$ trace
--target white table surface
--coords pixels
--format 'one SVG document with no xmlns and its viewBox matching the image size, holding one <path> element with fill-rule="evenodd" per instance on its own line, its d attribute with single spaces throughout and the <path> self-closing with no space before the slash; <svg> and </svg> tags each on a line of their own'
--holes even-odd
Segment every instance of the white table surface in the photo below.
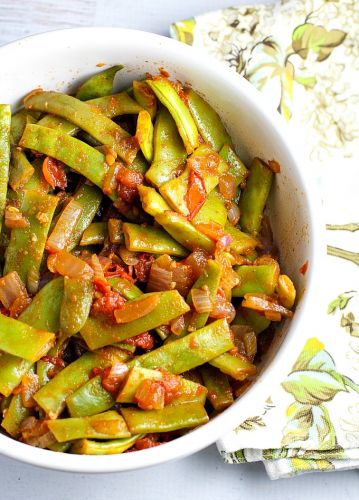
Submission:
<svg viewBox="0 0 359 500">
<path fill-rule="evenodd" d="M 308 474 L 288 480 L 269 481 L 262 464 L 227 465 L 223 464 L 214 445 L 203 451 L 185 459 L 165 465 L 136 472 L 95 475 L 76 475 L 45 470 L 22 464 L 4 457 L 0 457 L 0 500 L 63 500 L 84 499 L 89 500 L 128 499 L 159 500 L 166 499 L 176 500 L 201 498 L 221 500 L 250 498 L 257 499 L 275 500 L 287 497 L 291 500 L 314 499 L 328 499 L 353 500 L 359 498 L 359 473 L 355 471 Z M 84 26 L 117 26 L 145 30 L 167 35 L 170 22 L 236 3 L 250 3 L 240 0 L 137 0 L 0 0 L 0 45 L 27 35 L 60 28 Z M 259 0 L 251 0 L 253 4 Z"/>
</svg>

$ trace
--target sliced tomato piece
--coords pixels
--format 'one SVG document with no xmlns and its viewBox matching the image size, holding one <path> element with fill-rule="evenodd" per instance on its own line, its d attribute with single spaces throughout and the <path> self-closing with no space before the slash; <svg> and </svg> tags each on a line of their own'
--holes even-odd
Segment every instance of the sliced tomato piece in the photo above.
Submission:
<svg viewBox="0 0 359 500">
<path fill-rule="evenodd" d="M 207 194 L 202 176 L 194 170 L 192 169 L 190 170 L 188 188 L 186 195 L 186 201 L 189 212 L 188 220 L 192 220 L 193 218 L 198 212 L 206 200 Z"/>
<path fill-rule="evenodd" d="M 44 176 L 46 180 L 53 188 L 57 187 L 62 190 L 66 189 L 67 185 L 67 181 L 66 174 L 64 168 L 64 164 L 58 160 L 51 157 L 47 156 L 44 161 L 42 167 L 42 171 Z"/>
</svg>

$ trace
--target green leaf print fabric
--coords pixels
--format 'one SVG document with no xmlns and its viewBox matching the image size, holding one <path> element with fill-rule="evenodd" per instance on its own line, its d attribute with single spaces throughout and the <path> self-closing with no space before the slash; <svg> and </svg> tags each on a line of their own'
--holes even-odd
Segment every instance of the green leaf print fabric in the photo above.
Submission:
<svg viewBox="0 0 359 500">
<path fill-rule="evenodd" d="M 302 350 L 288 355 L 287 365 L 283 367 L 283 379 L 263 403 L 258 405 L 258 414 L 249 416 L 216 444 L 223 458 L 228 463 L 263 461 L 271 479 L 288 477 L 305 472 L 359 468 L 359 190 L 359 86 L 359 3 L 355 0 L 279 0 L 273 3 L 232 7 L 175 23 L 170 27 L 172 36 L 215 57 L 243 76 L 265 95 L 267 100 L 282 116 L 291 132 L 299 136 L 307 160 L 302 167 L 317 183 L 322 199 L 324 217 L 326 224 L 327 254 L 322 281 L 322 293 L 312 331 L 303 332 Z"/>
</svg>

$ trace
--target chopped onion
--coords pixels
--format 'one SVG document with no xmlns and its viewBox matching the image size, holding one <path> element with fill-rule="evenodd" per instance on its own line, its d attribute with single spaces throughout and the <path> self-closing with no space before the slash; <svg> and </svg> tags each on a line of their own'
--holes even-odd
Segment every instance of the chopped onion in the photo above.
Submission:
<svg viewBox="0 0 359 500">
<path fill-rule="evenodd" d="M 50 252 L 57 252 L 61 250 L 65 249 L 68 240 L 72 232 L 76 226 L 82 212 L 82 207 L 76 200 L 71 200 L 66 206 L 62 212 L 52 232 L 47 241 L 46 245 L 46 249 Z"/>
<path fill-rule="evenodd" d="M 170 322 L 170 326 L 171 332 L 172 333 L 175 335 L 180 335 L 183 331 L 185 327 L 185 322 L 183 314 Z"/>
<path fill-rule="evenodd" d="M 172 271 L 161 267 L 158 264 L 156 260 L 152 265 L 150 270 L 148 283 L 147 288 L 149 292 L 153 292 L 169 290 L 173 289 L 175 285 L 173 281 L 173 275 Z"/>
<path fill-rule="evenodd" d="M 135 320 L 147 315 L 151 312 L 159 305 L 160 299 L 158 295 L 154 294 L 155 295 L 149 295 L 134 301 L 126 302 L 122 308 L 114 311 L 114 313 L 117 323 L 128 323 Z"/>
<path fill-rule="evenodd" d="M 191 267 L 193 280 L 197 280 L 200 275 L 206 266 L 208 261 L 210 257 L 203 249 L 197 249 L 186 258 L 185 263 Z"/>
<path fill-rule="evenodd" d="M 194 307 L 197 313 L 201 314 L 203 313 L 207 313 L 211 312 L 212 308 L 212 304 L 210 299 L 208 287 L 204 287 L 197 289 L 195 288 L 191 290 L 191 295 Z"/>
<path fill-rule="evenodd" d="M 128 250 L 124 247 L 121 246 L 119 250 L 119 254 L 124 263 L 127 265 L 133 266 L 137 264 L 139 260 L 136 253 Z"/>
<path fill-rule="evenodd" d="M 51 272 L 55 272 L 63 276 L 66 276 L 70 278 L 81 279 L 92 279 L 94 275 L 94 272 L 90 266 L 85 262 L 81 259 L 63 250 L 56 254 L 48 256 L 48 267 Z"/>
<path fill-rule="evenodd" d="M 230 202 L 229 205 L 229 209 L 228 207 L 227 214 L 228 220 L 230 223 L 231 224 L 235 226 L 239 221 L 240 217 L 240 210 L 237 204 L 233 202 Z"/>
<path fill-rule="evenodd" d="M 35 401 L 34 402 L 33 395 L 40 389 L 39 376 L 30 371 L 25 374 L 21 382 L 21 398 L 23 406 L 27 408 L 31 408 L 37 405 Z"/>
<path fill-rule="evenodd" d="M 289 318 L 293 317 L 293 312 L 278 304 L 275 298 L 269 296 L 264 294 L 259 294 L 249 293 L 244 295 L 244 299 L 242 302 L 242 307 L 244 307 L 258 311 L 266 313 L 274 312 Z M 278 316 L 270 315 L 274 318 L 278 318 Z M 277 320 L 279 319 L 272 319 L 272 321 Z"/>
<path fill-rule="evenodd" d="M 282 318 L 280 313 L 279 312 L 271 311 L 265 311 L 264 314 L 265 318 L 271 321 L 278 322 L 280 322 Z"/>
<path fill-rule="evenodd" d="M 91 256 L 90 265 L 94 272 L 94 281 L 101 281 L 106 282 L 106 277 L 105 279 L 103 268 L 97 255 L 96 254 L 92 254 Z"/>
<path fill-rule="evenodd" d="M 225 298 L 221 294 L 217 294 L 216 299 L 214 302 L 213 307 L 210 313 L 210 317 L 218 319 L 226 318 L 229 323 L 233 320 L 236 314 L 235 308 L 232 303 Z"/>
<path fill-rule="evenodd" d="M 6 227 L 11 229 L 18 228 L 25 228 L 29 226 L 29 222 L 25 216 L 15 207 L 11 206 L 7 206 L 5 210 L 5 225 Z"/>
<path fill-rule="evenodd" d="M 228 201 L 232 201 L 235 197 L 237 192 L 237 188 L 235 178 L 232 174 L 227 173 L 223 173 L 219 178 L 219 186 L 218 184 L 220 194 Z"/>
<path fill-rule="evenodd" d="M 28 297 L 27 291 L 21 279 L 16 271 L 13 271 L 0 278 L 0 300 L 6 309 L 10 309 L 15 300 L 19 298 L 25 299 L 29 298 Z"/>
<path fill-rule="evenodd" d="M 127 376 L 129 369 L 125 363 L 118 362 L 112 366 L 104 370 L 102 377 L 102 385 L 104 389 L 112 393 L 119 392 L 120 386 L 123 382 Z"/>
</svg>

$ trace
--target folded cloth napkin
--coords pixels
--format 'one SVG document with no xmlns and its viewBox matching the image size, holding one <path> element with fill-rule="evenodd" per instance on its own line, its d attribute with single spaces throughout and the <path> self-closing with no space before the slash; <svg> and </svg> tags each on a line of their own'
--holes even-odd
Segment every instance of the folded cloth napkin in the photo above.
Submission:
<svg viewBox="0 0 359 500">
<path fill-rule="evenodd" d="M 322 279 L 322 292 L 327 310 L 318 309 L 318 315 L 311 331 L 302 331 L 303 350 L 288 357 L 288 365 L 283 367 L 283 379 L 264 403 L 258 405 L 258 414 L 249 416 L 216 444 L 223 458 L 228 463 L 263 461 L 271 479 L 287 477 L 304 472 L 359 468 L 359 252 L 359 205 L 358 201 L 359 185 L 358 67 L 359 63 L 359 4 L 354 0 L 282 0 L 272 4 L 233 7 L 172 24 L 171 36 L 211 54 L 249 80 L 281 114 L 291 131 L 301 135 L 307 162 L 301 166 L 317 179 L 323 200 L 328 254 Z"/>
</svg>

